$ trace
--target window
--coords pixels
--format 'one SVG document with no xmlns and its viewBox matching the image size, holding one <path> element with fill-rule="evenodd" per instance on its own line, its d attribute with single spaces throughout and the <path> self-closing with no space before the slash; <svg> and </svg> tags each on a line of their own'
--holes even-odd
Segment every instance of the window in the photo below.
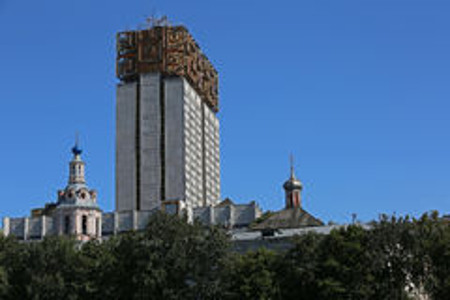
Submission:
<svg viewBox="0 0 450 300">
<path fill-rule="evenodd" d="M 82 216 L 82 233 L 83 235 L 87 235 L 87 216 Z"/>
<path fill-rule="evenodd" d="M 64 232 L 66 235 L 70 234 L 70 216 L 65 216 L 64 223 Z"/>
</svg>

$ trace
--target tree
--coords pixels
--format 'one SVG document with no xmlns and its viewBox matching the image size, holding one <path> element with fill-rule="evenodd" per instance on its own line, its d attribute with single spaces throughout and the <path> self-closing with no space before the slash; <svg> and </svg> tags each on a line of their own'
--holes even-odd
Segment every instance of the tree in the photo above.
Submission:
<svg viewBox="0 0 450 300">
<path fill-rule="evenodd" d="M 131 232 L 119 235 L 102 242 L 94 241 L 82 244 L 70 239 L 59 237 L 46 238 L 43 242 L 19 243 L 13 238 L 0 236 L 0 299 L 223 299 L 356 299 L 360 300 L 403 299 L 416 295 L 429 295 L 436 300 L 447 299 L 450 292 L 450 224 L 442 221 L 437 213 L 423 215 L 420 219 L 402 218 L 383 216 L 369 228 L 352 225 L 334 230 L 328 235 L 312 233 L 294 238 L 294 247 L 286 252 L 275 253 L 264 249 L 243 254 L 230 252 L 229 238 L 223 230 L 213 227 L 205 227 L 197 223 L 189 224 L 184 219 L 158 212 L 151 219 L 145 232 Z"/>
<path fill-rule="evenodd" d="M 256 251 L 247 253 L 243 255 L 235 254 L 230 256 L 222 275 L 222 280 L 224 292 L 223 299 L 256 299 L 260 300 L 273 299 L 280 299 L 280 293 L 277 276 L 277 265 L 279 261 L 279 255 L 263 248 Z"/>
<path fill-rule="evenodd" d="M 294 248 L 286 253 L 279 273 L 281 282 L 283 298 L 320 299 L 370 299 L 373 293 L 369 286 L 373 283 L 373 278 L 369 267 L 366 249 L 368 243 L 366 230 L 357 225 L 352 225 L 345 228 L 334 230 L 328 235 L 321 235 L 313 233 L 298 237 Z"/>
<path fill-rule="evenodd" d="M 116 271 L 115 258 L 109 248 L 110 243 L 107 242 L 91 241 L 83 245 L 81 249 L 81 258 L 86 269 L 84 273 L 84 279 L 82 288 L 80 289 L 79 296 L 80 299 L 117 299 L 117 295 L 115 294 L 115 290 L 111 288 L 111 278 L 109 278 L 110 274 L 115 275 Z"/>
<path fill-rule="evenodd" d="M 24 268 L 24 264 L 22 262 L 22 258 L 24 257 L 25 251 L 24 252 L 25 247 L 23 244 L 19 244 L 17 241 L 10 237 L 5 237 L 0 234 L 0 267 L 3 279 L 3 289 L 4 297 L 0 299 L 20 299 L 20 296 L 14 298 L 14 295 L 17 295 L 14 283 L 21 282 L 25 283 L 26 281 L 21 275 L 16 272 L 17 269 Z M 7 279 L 7 285 L 5 285 Z"/>
<path fill-rule="evenodd" d="M 7 295 L 8 289 L 9 288 L 8 283 L 6 270 L 4 268 L 4 261 L 3 257 L 4 257 L 5 239 L 2 233 L 0 233 L 0 299 L 4 299 Z"/>
<path fill-rule="evenodd" d="M 324 236 L 314 233 L 310 233 L 306 235 L 296 237 L 293 248 L 287 252 L 281 260 L 279 269 L 278 270 L 282 299 L 316 299 L 318 294 L 319 289 L 317 276 L 320 261 L 319 258 L 320 253 L 319 250 Z"/>
<path fill-rule="evenodd" d="M 19 243 L 9 238 L 0 243 L 0 264 L 6 272 L 9 285 L 7 295 L 3 299 L 77 299 L 80 288 L 84 279 L 81 274 L 87 270 L 81 260 L 74 241 L 68 239 L 57 237 L 45 238 L 42 242 L 30 243 Z"/>
<path fill-rule="evenodd" d="M 4 299 L 7 295 L 9 286 L 8 285 L 7 276 L 6 272 L 3 267 L 0 267 L 0 299 Z"/>
<path fill-rule="evenodd" d="M 394 216 L 390 217 L 382 215 L 377 223 L 372 224 L 373 228 L 368 232 L 369 240 L 368 251 L 371 263 L 370 267 L 375 278 L 372 288 L 377 296 L 387 299 L 409 299 L 408 287 L 417 287 L 422 285 L 421 279 L 423 278 L 424 263 L 427 263 L 427 257 L 421 250 L 418 242 L 417 227 L 408 216 L 398 218 Z"/>
<path fill-rule="evenodd" d="M 415 262 L 413 271 L 419 288 L 423 288 L 431 295 L 433 299 L 447 299 L 450 292 L 450 224 L 439 218 L 439 213 L 435 211 L 430 214 L 424 214 L 419 220 L 414 220 L 413 231 L 415 244 L 414 251 Z"/>
<path fill-rule="evenodd" d="M 20 299 L 77 299 L 84 280 L 83 274 L 87 271 L 77 250 L 76 242 L 72 239 L 57 237 L 44 238 L 42 242 L 23 245 L 24 251 L 18 256 L 19 262 L 12 271 L 19 280 L 14 283 L 14 296 L 20 295 Z"/>
<path fill-rule="evenodd" d="M 132 232 L 114 237 L 102 245 L 103 249 L 111 254 L 103 257 L 104 263 L 98 267 L 101 269 L 98 281 L 101 285 L 101 291 L 120 299 L 142 299 L 146 298 L 165 299 L 208 299 L 216 297 L 220 294 L 218 275 L 222 259 L 228 251 L 229 245 L 228 238 L 224 232 L 214 227 L 204 227 L 197 223 L 189 224 L 181 218 L 160 213 L 156 213 L 151 219 L 145 232 L 141 233 Z"/>
<path fill-rule="evenodd" d="M 371 259 L 367 251 L 368 241 L 367 231 L 358 225 L 350 225 L 349 227 L 334 230 L 328 235 L 324 237 L 320 246 L 319 253 L 319 264 L 317 276 L 317 283 L 319 288 L 318 295 L 320 299 L 371 299 L 373 292 L 370 286 L 373 284 L 374 280 L 369 263 Z"/>
</svg>

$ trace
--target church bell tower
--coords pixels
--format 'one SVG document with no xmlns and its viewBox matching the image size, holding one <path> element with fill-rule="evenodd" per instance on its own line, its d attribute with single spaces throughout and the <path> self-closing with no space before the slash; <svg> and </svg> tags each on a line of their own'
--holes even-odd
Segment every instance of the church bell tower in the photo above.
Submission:
<svg viewBox="0 0 450 300">
<path fill-rule="evenodd" d="M 97 201 L 97 192 L 89 188 L 86 183 L 85 174 L 85 163 L 81 157 L 82 151 L 77 142 L 72 149 L 73 157 L 69 164 L 69 178 L 68 183 L 64 190 L 58 190 L 58 198 L 54 214 L 54 218 L 56 226 L 57 235 L 67 235 L 72 236 L 81 241 L 86 241 L 94 239 L 100 239 L 102 230 L 102 212 L 99 207 Z"/>
</svg>

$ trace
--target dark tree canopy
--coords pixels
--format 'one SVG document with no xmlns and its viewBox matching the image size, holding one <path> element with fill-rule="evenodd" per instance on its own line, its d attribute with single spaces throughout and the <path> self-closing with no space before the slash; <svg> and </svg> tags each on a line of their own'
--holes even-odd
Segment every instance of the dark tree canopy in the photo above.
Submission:
<svg viewBox="0 0 450 300">
<path fill-rule="evenodd" d="M 35 243 L 21 243 L 11 238 L 0 237 L 0 299 L 217 299 L 359 299 L 404 299 L 417 294 L 427 294 L 433 299 L 447 299 L 450 292 L 450 226 L 435 213 L 423 216 L 419 219 L 390 217 L 384 216 L 369 226 L 350 225 L 333 231 L 327 235 L 311 233 L 295 238 L 291 249 L 286 252 L 274 252 L 263 249 L 245 254 L 232 252 L 227 234 L 219 228 L 203 226 L 197 223 L 189 224 L 181 218 L 158 213 L 153 216 L 145 232 L 131 232 L 113 237 L 103 242 L 89 242 L 81 245 L 70 239 L 54 237 Z"/>
</svg>

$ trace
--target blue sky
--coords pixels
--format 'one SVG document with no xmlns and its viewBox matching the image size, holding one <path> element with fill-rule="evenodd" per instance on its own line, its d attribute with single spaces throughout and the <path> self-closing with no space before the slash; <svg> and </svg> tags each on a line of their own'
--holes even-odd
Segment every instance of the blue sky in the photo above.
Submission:
<svg viewBox="0 0 450 300">
<path fill-rule="evenodd" d="M 80 0 L 74 1 L 46 0 L 37 1 L 0 0 L 0 102 L 0 156 L 3 160 L 0 175 L 1 200 L 0 216 L 25 216 L 33 208 L 56 199 L 56 191 L 66 185 L 68 164 L 76 130 L 80 132 L 89 184 L 99 190 L 100 204 L 106 212 L 114 209 L 115 87 L 117 82 L 114 72 L 115 32 L 136 28 L 150 15 L 168 15 L 173 23 L 186 25 L 220 73 L 222 184 L 223 197 L 230 197 L 237 202 L 255 200 L 265 209 L 281 209 L 284 203 L 282 185 L 289 172 L 289 153 L 295 154 L 297 174 L 304 183 L 304 205 L 307 210 L 326 221 L 349 222 L 353 212 L 362 220 L 374 220 L 380 213 L 417 214 L 435 209 L 450 214 L 450 17 L 450 2 L 431 0 L 356 0 L 200 1 L 165 0 L 155 1 Z"/>
</svg>

